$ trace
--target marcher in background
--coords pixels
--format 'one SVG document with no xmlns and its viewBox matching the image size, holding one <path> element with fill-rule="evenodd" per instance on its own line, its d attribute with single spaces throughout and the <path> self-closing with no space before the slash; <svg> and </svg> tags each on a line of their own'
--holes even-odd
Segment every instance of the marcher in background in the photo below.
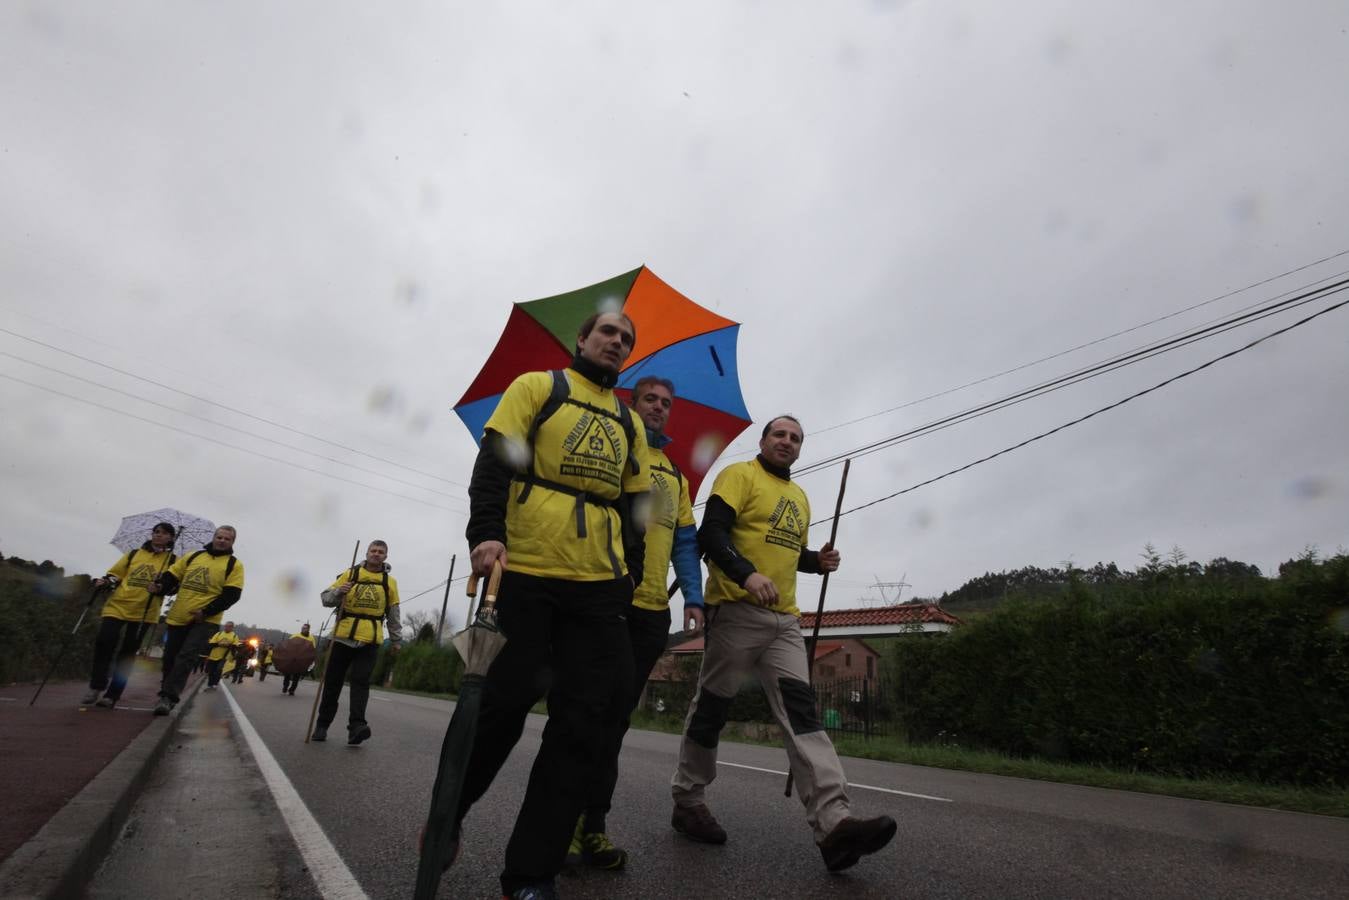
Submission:
<svg viewBox="0 0 1349 900">
<path fill-rule="evenodd" d="M 889 815 L 865 819 L 852 817 L 843 769 L 830 739 L 818 719 L 795 597 L 796 572 L 820 573 L 837 571 L 841 555 L 827 543 L 819 552 L 807 549 L 810 508 L 806 493 L 792 481 L 790 468 L 799 456 L 804 435 L 797 419 L 782 415 L 764 426 L 757 458 L 725 467 L 716 478 L 698 532 L 699 546 L 708 561 L 706 641 L 697 690 L 689 710 L 677 769 L 672 782 L 674 830 L 692 839 L 715 844 L 725 843 L 727 835 L 705 804 L 705 788 L 716 776 L 718 740 L 732 701 L 747 675 L 756 673 L 782 733 L 793 779 L 827 869 L 836 872 L 883 848 L 895 836 L 897 825 Z"/>
<path fill-rule="evenodd" d="M 487 424 L 469 488 L 470 517 L 467 529 L 473 572 L 488 577 L 496 561 L 504 568 L 497 605 L 498 623 L 509 639 L 487 673 L 476 738 L 464 778 L 458 821 L 485 792 L 519 738 L 530 708 L 547 692 L 549 717 L 506 852 L 500 883 L 506 897 L 551 897 L 586 796 L 586 777 L 620 719 L 632 676 L 632 658 L 625 616 L 643 572 L 643 548 L 634 499 L 650 489 L 650 478 L 640 464 L 646 453 L 645 435 L 612 390 L 637 338 L 634 325 L 622 313 L 602 313 L 587 318 L 578 330 L 575 354 L 568 370 L 522 374 L 508 387 Z"/>
<path fill-rule="evenodd" d="M 110 709 L 115 707 L 127 684 L 135 656 L 148 625 L 157 622 L 162 604 L 162 597 L 148 593 L 153 579 L 176 560 L 171 551 L 177 532 L 171 523 L 159 522 L 152 530 L 150 538 L 140 548 L 123 555 L 108 571 L 105 576 L 95 580 L 95 586 L 114 585 L 114 590 L 103 604 L 101 624 L 95 639 L 89 690 L 80 703 Z"/>
<path fill-rule="evenodd" d="M 272 664 L 273 658 L 273 645 L 270 643 L 263 644 L 258 653 L 259 663 L 257 667 L 259 684 L 264 681 L 268 672 L 268 667 Z"/>
<path fill-rule="evenodd" d="M 233 649 L 232 655 L 233 667 L 233 676 L 232 683 L 240 684 L 248 672 L 248 662 L 253 658 L 254 648 L 241 640 Z"/>
<path fill-rule="evenodd" d="M 222 629 L 211 636 L 209 640 L 210 652 L 207 660 L 208 690 L 215 690 L 222 677 L 232 674 L 234 666 L 234 650 L 240 641 L 232 621 L 224 622 Z"/>
<path fill-rule="evenodd" d="M 294 696 L 296 687 L 306 673 L 300 673 L 293 675 L 283 675 L 283 682 L 282 693 Z M 291 635 L 291 638 L 303 638 L 316 647 L 316 640 L 310 633 L 310 624 L 306 622 L 303 624 L 299 633 Z"/>
<path fill-rule="evenodd" d="M 181 692 L 199 653 L 205 648 L 226 610 L 239 601 L 244 583 L 244 567 L 232 553 L 237 532 L 231 525 L 216 528 L 212 541 L 202 549 L 180 559 L 151 585 L 150 592 L 164 595 L 179 594 L 166 616 L 167 625 L 160 697 L 154 711 L 154 715 L 167 715 L 179 701 Z"/>
<path fill-rule="evenodd" d="M 316 723 L 311 741 L 325 741 L 327 730 L 336 715 L 343 683 L 349 674 L 351 686 L 349 698 L 348 744 L 359 744 L 373 736 L 366 718 L 370 679 L 382 640 L 382 623 L 387 622 L 390 640 L 390 652 L 396 654 L 401 647 L 402 633 L 397 584 L 385 565 L 388 549 L 384 540 L 370 541 L 364 563 L 341 574 L 321 595 L 324 606 L 339 607 Z"/>
<path fill-rule="evenodd" d="M 618 761 L 623 740 L 652 668 L 666 649 L 672 620 L 665 577 L 673 561 L 676 580 L 684 599 L 682 628 L 697 633 L 703 626 L 702 572 L 688 482 L 662 449 L 672 440 L 664 434 L 674 404 L 675 386 L 670 380 L 650 375 L 641 378 L 633 388 L 632 407 L 645 426 L 646 452 L 642 461 L 651 481 L 644 536 L 644 576 L 625 615 L 634 660 L 630 693 L 623 699 L 622 718 L 613 727 L 609 745 L 597 759 L 589 786 L 585 811 L 578 822 L 566 860 L 608 870 L 623 868 L 628 852 L 615 846 L 606 833 L 606 822 L 618 776 Z"/>
</svg>

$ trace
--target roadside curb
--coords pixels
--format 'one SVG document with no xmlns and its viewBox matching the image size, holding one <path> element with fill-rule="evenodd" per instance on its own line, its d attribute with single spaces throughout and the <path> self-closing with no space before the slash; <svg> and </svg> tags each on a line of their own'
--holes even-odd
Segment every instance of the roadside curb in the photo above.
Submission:
<svg viewBox="0 0 1349 900">
<path fill-rule="evenodd" d="M 190 707 L 206 678 L 199 678 L 169 716 L 158 717 L 31 838 L 0 864 L 0 897 L 27 900 L 78 897 L 120 835 L 135 802 L 177 730 L 179 719 Z"/>
</svg>

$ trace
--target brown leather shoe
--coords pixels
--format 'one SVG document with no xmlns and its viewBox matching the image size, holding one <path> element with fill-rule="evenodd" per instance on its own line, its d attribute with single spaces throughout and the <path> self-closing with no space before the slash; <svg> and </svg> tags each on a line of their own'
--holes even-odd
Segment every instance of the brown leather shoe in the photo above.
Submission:
<svg viewBox="0 0 1349 900">
<path fill-rule="evenodd" d="M 839 823 L 818 845 L 828 870 L 832 872 L 844 870 L 857 863 L 861 857 L 878 851 L 888 844 L 896 834 L 897 824 L 890 816 L 883 816 L 867 819 L 848 818 Z"/>
<path fill-rule="evenodd" d="M 678 832 L 696 841 L 714 844 L 724 844 L 728 838 L 725 830 L 721 827 L 705 804 L 698 804 L 691 806 L 675 806 L 672 817 L 672 827 Z"/>
</svg>

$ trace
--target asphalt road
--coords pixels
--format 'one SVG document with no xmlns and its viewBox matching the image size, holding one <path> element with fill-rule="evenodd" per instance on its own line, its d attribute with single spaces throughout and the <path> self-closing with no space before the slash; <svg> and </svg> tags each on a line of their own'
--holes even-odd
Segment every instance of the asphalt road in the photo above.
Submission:
<svg viewBox="0 0 1349 900">
<path fill-rule="evenodd" d="M 631 853 L 623 873 L 584 872 L 559 881 L 565 898 L 730 897 L 953 897 L 1342 898 L 1349 895 L 1349 821 L 1338 819 L 860 760 L 845 760 L 858 815 L 891 814 L 901 824 L 894 844 L 843 874 L 826 873 L 797 799 L 782 796 L 785 754 L 777 748 L 722 744 L 722 769 L 710 792 L 710 804 L 731 837 L 722 848 L 693 844 L 671 831 L 668 785 L 677 750 L 677 736 L 633 731 L 626 743 L 609 833 Z M 375 898 L 411 896 L 416 864 L 416 838 L 425 814 L 439 747 L 453 705 L 420 697 L 373 691 L 368 715 L 375 736 L 361 747 L 347 747 L 342 728 L 333 728 L 334 742 L 305 745 L 302 740 L 315 686 L 306 682 L 294 698 L 280 695 L 280 680 L 236 686 L 231 694 L 365 894 Z M 442 881 L 441 898 L 499 897 L 496 875 L 545 719 L 531 716 L 524 735 L 490 791 L 468 817 L 463 855 Z M 226 695 L 217 691 L 197 698 L 203 715 L 230 716 Z M 310 886 L 290 885 L 287 894 L 306 895 Z M 272 847 L 280 855 L 299 854 L 292 845 Z M 231 729 L 245 758 L 241 726 Z"/>
</svg>

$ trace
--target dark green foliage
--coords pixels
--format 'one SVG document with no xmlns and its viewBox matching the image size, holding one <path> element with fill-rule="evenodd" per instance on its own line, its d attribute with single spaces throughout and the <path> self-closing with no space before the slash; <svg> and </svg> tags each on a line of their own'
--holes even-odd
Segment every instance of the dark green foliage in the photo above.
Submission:
<svg viewBox="0 0 1349 900">
<path fill-rule="evenodd" d="M 1349 606 L 1349 557 L 1341 555 L 1322 563 L 1306 558 L 1283 565 L 1278 582 L 1254 577 L 1244 564 L 1213 565 L 1214 573 L 1197 573 L 1181 559 L 1146 567 L 1130 580 L 1091 586 L 1073 577 L 1054 600 L 1015 599 L 943 639 L 895 642 L 885 672 L 900 699 L 901 717 L 911 736 L 1069 762 L 1085 762 L 1178 775 L 1223 774 L 1308 785 L 1349 785 L 1349 639 L 1344 622 Z"/>
<path fill-rule="evenodd" d="M 432 642 L 417 641 L 403 647 L 393 663 L 393 688 L 438 693 L 456 692 L 463 669 L 462 661 L 455 650 L 449 646 L 441 647 Z M 382 648 L 381 653 L 387 656 L 387 648 Z"/>
<path fill-rule="evenodd" d="M 91 579 L 83 575 L 64 577 L 63 570 L 49 561 L 38 564 L 12 557 L 0 562 L 0 683 L 38 681 L 45 675 L 90 597 Z M 102 596 L 89 611 L 79 631 L 74 635 L 53 678 L 88 678 L 94 638 L 97 629 Z"/>
</svg>

